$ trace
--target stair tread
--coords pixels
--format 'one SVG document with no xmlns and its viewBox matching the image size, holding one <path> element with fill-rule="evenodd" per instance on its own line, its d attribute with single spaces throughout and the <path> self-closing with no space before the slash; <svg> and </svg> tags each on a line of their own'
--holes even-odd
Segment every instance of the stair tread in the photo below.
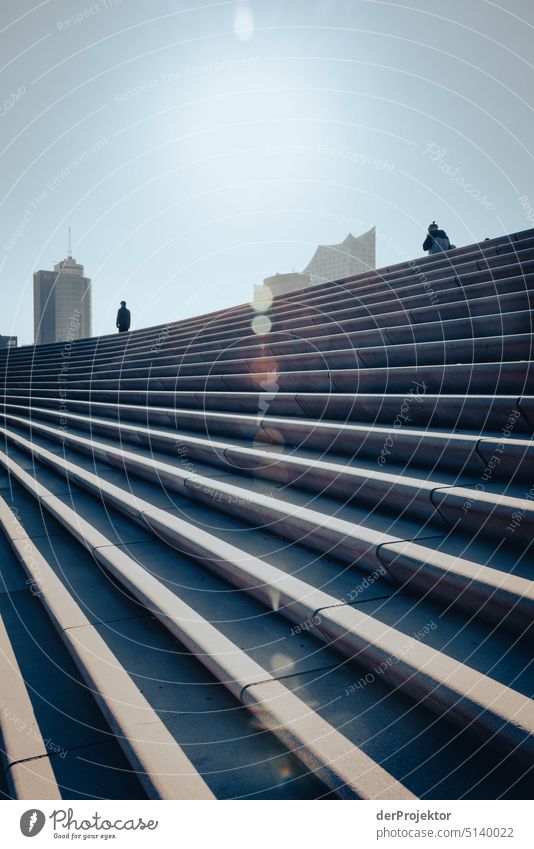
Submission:
<svg viewBox="0 0 534 849">
<path fill-rule="evenodd" d="M 385 745 L 376 739 L 380 726 L 379 722 L 371 723 L 369 715 L 365 716 L 365 724 L 363 727 L 369 737 L 371 725 L 375 728 L 374 734 L 370 742 L 370 746 L 376 747 L 378 745 L 383 749 Z M 174 565 L 176 562 L 174 555 L 167 551 L 166 556 L 162 554 L 161 543 L 154 544 L 160 548 L 160 558 L 167 561 L 167 573 L 170 577 L 174 575 Z M 135 553 L 142 552 L 148 546 L 150 547 L 152 556 L 145 558 L 145 562 L 147 562 L 153 567 L 155 561 L 153 555 L 153 549 L 154 543 L 139 543 L 135 544 Z M 448 765 L 446 761 L 440 754 L 440 763 L 437 771 L 441 782 L 445 781 L 445 787 L 446 785 L 446 779 L 443 773 L 443 767 Z M 316 672 L 311 671 L 304 676 L 308 678 L 308 688 L 310 678 L 314 679 L 318 678 L 321 682 L 324 681 L 325 671 L 324 671 L 318 676 Z M 339 687 L 339 683 L 330 683 L 332 680 L 332 671 L 328 666 L 328 683 L 330 687 L 333 686 Z M 427 734 L 424 727 L 428 728 L 427 724 L 418 726 L 418 735 L 423 736 Z M 198 577 L 198 570 L 192 570 L 190 566 L 188 573 L 190 577 Z M 404 736 L 405 741 L 405 747 L 408 748 L 408 742 L 410 738 L 409 734 Z M 298 670 L 294 670 L 291 674 L 292 679 L 296 677 L 298 673 Z M 345 674 L 346 689 L 350 687 L 349 680 Z M 433 777 L 436 782 L 436 764 L 433 767 Z M 397 733 L 399 733 L 398 727 L 399 717 L 392 721 L 397 725 Z M 413 736 L 414 730 L 413 721 L 409 731 Z M 353 710 L 352 715 L 351 725 L 354 726 L 355 722 Z M 376 694 L 368 694 L 373 697 L 373 702 L 376 698 Z M 181 581 L 180 584 L 180 588 L 182 588 L 185 582 Z M 383 705 L 384 699 L 380 699 L 379 704 Z M 367 707 L 366 712 L 368 715 L 371 709 Z M 383 728 L 383 714 L 380 718 Z M 101 625 L 102 629 L 106 628 L 106 625 Z M 126 620 L 126 626 L 131 620 Z M 299 634 L 298 640 L 302 640 L 302 638 Z M 406 769 L 406 764 L 403 764 L 404 769 Z M 304 674 L 300 673 L 300 679 Z M 205 741 L 201 740 L 200 739 L 199 744 Z M 387 697 L 391 702 L 391 695 L 390 697 Z M 469 778 L 467 781 L 467 786 L 469 783 Z M 430 795 L 432 796 L 432 791 L 430 791 Z M 127 550 L 131 550 L 129 546 Z M 361 738 L 361 731 L 359 735 Z M 291 639 L 295 639 L 293 636 Z M 429 751 L 427 747 L 426 751 Z M 444 789 L 442 792 L 446 792 Z"/>
</svg>

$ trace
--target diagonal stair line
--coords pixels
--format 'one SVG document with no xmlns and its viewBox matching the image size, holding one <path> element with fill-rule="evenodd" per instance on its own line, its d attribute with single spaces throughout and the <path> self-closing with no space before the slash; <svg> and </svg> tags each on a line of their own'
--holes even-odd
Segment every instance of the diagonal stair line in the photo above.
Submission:
<svg viewBox="0 0 534 849">
<path fill-rule="evenodd" d="M 124 552 L 53 495 L 41 484 L 37 485 L 31 476 L 0 451 L 0 461 L 20 483 L 75 536 L 118 581 L 139 601 L 239 700 L 247 687 L 247 695 L 243 702 L 265 726 L 287 746 L 291 752 L 342 798 L 414 798 L 413 794 L 306 705 L 213 626 Z M 124 681 L 113 681 L 117 672 L 115 660 L 99 636 L 81 625 L 62 632 L 63 638 L 71 642 L 75 651 L 86 652 L 85 672 L 92 681 L 95 695 L 109 711 L 110 691 L 116 701 L 122 700 L 129 690 Z M 65 603 L 65 597 L 54 598 L 65 591 L 51 569 L 47 576 L 54 590 L 45 600 L 52 619 L 60 619 L 54 607 Z M 95 655 L 110 667 L 113 673 L 97 678 L 92 659 Z M 120 740 L 128 748 L 132 743 L 130 726 Z M 143 731 L 160 723 L 152 712 L 155 719 L 143 720 Z M 251 686 L 260 682 L 270 685 L 251 696 Z M 149 749 L 148 755 L 160 763 L 162 751 Z M 197 798 L 198 788 L 192 787 L 192 798 Z M 151 782 L 155 782 L 154 774 L 148 773 Z M 184 766 L 183 755 L 180 749 L 180 761 Z M 76 604 L 69 596 L 67 603 Z M 139 719 L 133 725 L 137 730 Z"/>
<path fill-rule="evenodd" d="M 3 698 L 1 704 L 3 709 L 0 713 L 0 730 L 2 738 L 2 759 L 9 791 L 12 799 L 61 799 L 61 793 L 55 777 L 50 759 L 50 754 L 45 745 L 15 653 L 1 615 L 0 616 L 0 676 L 2 683 L 2 694 L 10 697 L 10 705 L 14 706 L 9 712 Z M 2 524 L 1 511 L 5 503 L 0 496 L 0 525 Z M 11 717 L 11 712 L 16 709 L 16 722 Z"/>
<path fill-rule="evenodd" d="M 121 380 L 144 378 L 150 379 L 174 377 L 178 368 L 181 375 L 193 377 L 247 373 L 252 375 L 264 373 L 272 366 L 277 372 L 287 372 L 298 371 L 304 368 L 345 369 L 354 368 L 359 369 L 440 364 L 443 358 L 449 364 L 472 364 L 499 359 L 508 361 L 529 360 L 532 355 L 532 333 L 523 332 L 514 334 L 481 337 L 469 337 L 446 340 L 411 342 L 402 342 L 389 346 L 356 347 L 271 355 L 263 354 L 243 360 L 243 358 L 208 359 L 165 363 L 142 362 L 120 363 L 119 375 Z M 57 369 L 31 369 L 32 381 L 37 382 L 41 385 L 57 381 L 59 365 Z M 99 381 L 117 376 L 117 364 L 107 363 L 106 367 L 92 373 Z M 71 367 L 68 374 L 69 382 L 79 381 L 87 375 L 86 367 Z M 23 379 L 27 373 L 24 368 L 18 373 L 11 369 L 9 381 Z"/>
<path fill-rule="evenodd" d="M 163 481 L 180 492 L 222 510 L 233 512 L 236 502 L 242 516 L 254 521 L 267 519 L 283 537 L 303 542 L 323 552 L 327 544 L 333 554 L 344 562 L 352 564 L 356 555 L 372 558 L 387 569 L 395 583 L 425 593 L 431 590 L 446 601 L 456 597 L 462 607 L 497 624 L 506 616 L 508 627 L 521 632 L 529 628 L 534 618 L 534 584 L 527 579 L 438 552 L 414 542 L 405 544 L 394 557 L 385 558 L 379 551 L 382 547 L 403 541 L 390 535 L 374 531 L 299 505 L 295 505 L 221 481 L 217 481 L 171 467 L 151 457 L 141 457 L 122 448 L 115 448 L 43 426 L 43 433 L 58 438 L 61 442 L 78 447 L 85 453 L 157 482 Z M 430 493 L 450 490 L 456 499 L 474 497 L 474 492 L 466 488 L 431 486 Z M 39 452 L 35 444 L 0 427 L 0 433 L 31 452 Z M 54 463 L 57 458 L 45 449 L 41 449 L 41 456 Z M 494 509 L 484 521 L 494 521 Z M 499 497 L 507 506 L 514 500 Z"/>
<path fill-rule="evenodd" d="M 482 739 L 493 739 L 500 750 L 526 761 L 534 754 L 534 706 L 528 698 L 442 653 L 350 606 L 340 608 L 337 600 L 257 558 L 244 557 L 241 550 L 138 498 L 130 498 L 118 487 L 103 481 L 91 473 L 84 472 L 85 487 L 135 520 L 148 526 L 163 539 L 209 566 L 214 556 L 219 570 L 226 564 L 225 576 L 271 606 L 273 586 L 281 602 L 277 609 L 293 621 L 304 621 L 318 608 L 334 608 L 323 614 L 316 634 L 349 657 L 372 669 L 385 665 L 384 680 L 455 723 L 465 726 Z M 33 478 L 2 453 L 0 460 L 24 487 L 34 489 Z M 64 524 L 64 506 L 56 496 L 50 495 L 40 499 L 44 507 Z M 75 471 L 70 462 L 59 460 L 49 453 L 48 461 L 65 476 Z M 78 539 L 87 546 L 83 532 L 78 531 Z M 264 581 L 267 574 L 272 576 L 268 584 Z M 37 456 L 44 456 L 41 449 L 36 449 Z M 97 557 L 104 556 L 93 546 Z"/>
<path fill-rule="evenodd" d="M 194 433 L 170 426 L 131 424 L 120 419 L 116 421 L 92 415 L 87 416 L 44 407 L 4 402 L 4 411 L 38 425 L 41 419 L 59 420 L 62 426 L 70 422 L 82 429 L 105 436 L 118 435 L 119 440 L 173 454 L 182 446 L 201 449 L 200 457 L 205 457 L 211 452 L 217 457 L 228 448 L 231 455 L 225 454 L 229 464 L 242 470 L 246 468 L 232 461 L 231 453 L 235 450 L 238 460 L 240 450 L 245 458 L 256 456 L 275 459 L 298 459 L 296 451 L 280 456 L 280 447 L 305 448 L 304 459 L 311 463 L 323 462 L 342 463 L 341 455 L 349 455 L 351 461 L 360 457 L 376 459 L 387 438 L 394 434 L 395 441 L 387 456 L 396 465 L 413 458 L 419 448 L 424 451 L 424 456 L 430 465 L 432 453 L 435 460 L 432 472 L 441 466 L 465 473 L 481 474 L 488 465 L 481 448 L 499 450 L 499 463 L 493 462 L 493 480 L 509 480 L 511 466 L 516 480 L 519 474 L 529 481 L 534 457 L 534 439 L 500 435 L 457 434 L 431 429 L 403 428 L 396 431 L 391 427 L 326 423 L 310 423 L 305 420 L 264 418 L 260 422 L 268 442 L 250 449 L 245 440 L 236 435 L 231 442 L 221 441 L 224 433 L 217 439 L 212 434 Z M 258 435 L 256 417 L 242 415 L 239 422 L 247 424 Z M 329 460 L 330 448 L 334 457 Z"/>
<path fill-rule="evenodd" d="M 366 347 L 373 345 L 383 346 L 387 342 L 392 345 L 436 341 L 451 341 L 465 337 L 467 329 L 474 338 L 481 339 L 491 335 L 532 331 L 532 309 L 521 312 L 505 312 L 501 303 L 499 312 L 492 315 L 472 317 L 466 329 L 465 319 L 451 319 L 439 322 L 434 321 L 406 326 L 395 326 L 351 333 L 325 334 L 323 339 L 315 337 L 312 348 L 315 352 Z M 279 353 L 310 352 L 310 344 L 306 339 L 295 335 L 293 330 L 291 337 L 282 341 L 261 342 L 254 340 L 242 346 L 233 344 L 230 348 L 203 348 L 202 344 L 184 347 L 174 345 L 173 348 L 147 352 L 142 349 L 138 352 L 115 357 L 107 356 L 101 361 L 94 359 L 91 367 L 96 373 L 112 364 L 116 366 L 125 363 L 157 363 L 169 361 L 179 365 L 191 359 L 207 362 L 217 360 L 254 358 L 258 354 L 276 357 Z M 32 359 L 31 368 L 33 374 L 54 364 L 57 358 L 45 358 L 42 362 L 38 359 Z M 69 369 L 87 369 L 87 361 L 84 356 L 75 354 L 69 362 Z M 21 359 L 20 365 L 13 363 L 9 373 L 15 374 L 29 365 Z"/>
<path fill-rule="evenodd" d="M 4 499 L 0 496 L 0 526 L 6 535 L 19 562 L 34 587 L 38 587 L 40 600 L 122 747 L 127 758 L 139 777 L 149 797 L 157 799 L 211 799 L 213 795 L 197 771 L 167 730 L 153 709 L 64 585 L 60 580 L 24 530 Z"/>
<path fill-rule="evenodd" d="M 479 564 L 473 564 L 414 543 L 405 545 L 395 556 L 386 558 L 378 552 L 384 545 L 393 550 L 401 540 L 388 534 L 375 532 L 303 507 L 286 503 L 284 509 L 278 500 L 224 483 L 183 472 L 179 477 L 181 483 L 179 491 L 221 510 L 233 513 L 237 501 L 241 515 L 254 521 L 262 516 L 275 524 L 278 533 L 292 540 L 297 539 L 323 552 L 327 543 L 335 556 L 351 565 L 357 555 L 373 559 L 389 572 L 395 583 L 428 593 L 429 589 L 448 602 L 453 597 L 457 598 L 463 607 L 472 613 L 477 611 L 491 622 L 498 623 L 508 615 L 508 627 L 521 632 L 530 627 L 534 615 L 532 582 L 514 575 L 509 575 Z M 96 442 L 81 441 L 86 453 L 108 462 L 111 450 L 108 446 L 98 455 Z M 37 450 L 35 444 L 6 431 L 8 438 L 33 453 Z M 80 444 L 78 438 L 62 432 L 61 439 L 76 446 Z M 54 455 L 42 448 L 40 456 L 53 464 L 57 461 Z M 156 480 L 166 479 L 167 484 L 172 483 L 165 473 L 156 473 Z M 146 461 L 150 475 L 154 476 L 154 463 Z M 126 453 L 122 451 L 119 466 L 125 468 L 123 461 Z M 135 465 L 127 464 L 128 471 L 137 471 Z M 81 477 L 73 475 L 83 486 L 83 472 Z"/>
</svg>

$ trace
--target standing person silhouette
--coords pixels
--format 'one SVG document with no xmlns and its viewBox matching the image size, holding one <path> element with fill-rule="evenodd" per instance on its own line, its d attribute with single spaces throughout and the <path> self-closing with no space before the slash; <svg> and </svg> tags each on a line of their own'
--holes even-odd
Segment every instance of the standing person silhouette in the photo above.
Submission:
<svg viewBox="0 0 534 849">
<path fill-rule="evenodd" d="M 450 243 L 449 239 L 445 231 L 440 229 L 434 220 L 428 227 L 428 234 L 423 244 L 423 250 L 428 251 L 429 256 L 443 251 L 447 251 L 454 247 Z"/>
<path fill-rule="evenodd" d="M 130 329 L 131 317 L 130 311 L 126 308 L 126 301 L 121 301 L 121 304 L 117 314 L 116 325 L 118 329 L 119 333 L 127 332 Z"/>
</svg>

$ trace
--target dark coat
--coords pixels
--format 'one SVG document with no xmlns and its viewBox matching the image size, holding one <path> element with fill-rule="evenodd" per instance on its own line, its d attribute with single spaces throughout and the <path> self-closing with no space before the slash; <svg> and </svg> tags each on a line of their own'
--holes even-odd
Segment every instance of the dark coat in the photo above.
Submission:
<svg viewBox="0 0 534 849">
<path fill-rule="evenodd" d="M 450 249 L 450 242 L 446 233 L 444 230 L 437 229 L 429 232 L 423 244 L 423 250 L 428 251 L 432 253 L 436 253 L 441 251 Z M 441 244 L 436 240 L 444 240 L 445 244 Z"/>
<path fill-rule="evenodd" d="M 125 307 L 120 307 L 117 314 L 116 325 L 119 329 L 124 330 L 129 330 L 131 321 L 131 315 L 129 310 Z"/>
</svg>

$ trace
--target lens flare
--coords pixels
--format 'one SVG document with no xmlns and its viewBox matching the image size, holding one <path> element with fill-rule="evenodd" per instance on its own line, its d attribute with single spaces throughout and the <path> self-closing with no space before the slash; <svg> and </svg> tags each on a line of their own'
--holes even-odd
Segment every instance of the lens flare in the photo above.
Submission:
<svg viewBox="0 0 534 849">
<path fill-rule="evenodd" d="M 262 335 L 270 332 L 271 328 L 271 320 L 266 316 L 262 314 L 256 316 L 252 319 L 251 326 L 253 332 L 258 335 Z"/>
<path fill-rule="evenodd" d="M 245 43 L 251 40 L 254 32 L 254 21 L 252 12 L 248 3 L 241 3 L 237 8 L 234 15 L 234 30 L 235 34 L 240 41 Z"/>
<path fill-rule="evenodd" d="M 255 286 L 253 301 L 251 305 L 254 311 L 261 313 L 265 312 L 272 306 L 273 298 L 272 290 L 266 286 Z"/>
</svg>

